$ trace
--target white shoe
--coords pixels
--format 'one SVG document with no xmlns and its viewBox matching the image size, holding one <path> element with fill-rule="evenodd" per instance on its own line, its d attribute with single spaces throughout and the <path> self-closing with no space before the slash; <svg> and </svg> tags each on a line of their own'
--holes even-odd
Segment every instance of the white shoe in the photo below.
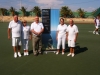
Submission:
<svg viewBox="0 0 100 75">
<path fill-rule="evenodd" d="M 26 56 L 26 52 L 24 52 L 24 56 Z"/>
<path fill-rule="evenodd" d="M 29 54 L 27 51 L 26 53 L 27 57 Z"/>
<path fill-rule="evenodd" d="M 72 55 L 72 53 L 70 53 L 66 56 L 68 56 Z"/>
<path fill-rule="evenodd" d="M 95 31 L 93 31 L 93 34 L 95 34 Z"/>
<path fill-rule="evenodd" d="M 57 51 L 56 54 L 57 55 L 60 53 Z"/>
<path fill-rule="evenodd" d="M 64 55 L 64 52 L 62 52 L 62 55 Z"/>
<path fill-rule="evenodd" d="M 99 33 L 95 33 L 98 35 L 99 35 Z"/>
<path fill-rule="evenodd" d="M 14 58 L 17 58 L 17 53 L 14 53 Z"/>
<path fill-rule="evenodd" d="M 21 57 L 21 53 L 19 52 L 18 51 L 18 56 Z"/>
<path fill-rule="evenodd" d="M 72 57 L 74 57 L 74 55 L 76 54 L 72 53 Z"/>
</svg>

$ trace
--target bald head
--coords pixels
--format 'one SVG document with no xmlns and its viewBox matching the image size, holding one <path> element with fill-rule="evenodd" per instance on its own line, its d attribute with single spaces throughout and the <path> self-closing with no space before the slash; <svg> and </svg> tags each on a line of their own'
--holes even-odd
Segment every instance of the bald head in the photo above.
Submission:
<svg viewBox="0 0 100 75">
<path fill-rule="evenodd" d="M 69 24 L 72 26 L 74 23 L 75 22 L 71 19 L 69 20 Z"/>
<path fill-rule="evenodd" d="M 39 21 L 39 17 L 37 15 L 35 18 L 35 22 L 38 23 Z"/>
</svg>

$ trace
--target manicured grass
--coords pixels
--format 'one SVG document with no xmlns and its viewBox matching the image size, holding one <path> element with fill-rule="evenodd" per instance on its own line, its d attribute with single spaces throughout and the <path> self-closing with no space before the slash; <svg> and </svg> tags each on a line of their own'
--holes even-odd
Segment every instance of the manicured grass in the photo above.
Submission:
<svg viewBox="0 0 100 75">
<path fill-rule="evenodd" d="M 76 45 L 76 49 L 75 53 L 76 53 L 75 57 L 67 57 L 67 55 L 69 51 L 68 48 L 65 54 L 66 55 L 60 55 L 62 54 L 57 55 L 53 53 L 51 53 L 40 55 L 36 57 L 34 56 L 32 52 L 32 49 L 31 40 L 29 44 L 29 49 L 30 55 L 28 56 L 23 56 L 20 58 L 14 58 L 13 55 L 13 50 L 11 44 L 11 40 L 8 40 L 7 37 L 7 31 L 8 23 L 0 23 L 0 75 L 100 75 L 100 42 L 100 35 L 93 35 L 91 31 L 95 30 L 94 29 L 94 25 L 92 24 L 77 24 L 77 25 L 79 29 L 79 34 L 78 39 Z M 22 55 L 23 54 L 23 50 L 21 50 Z"/>
</svg>

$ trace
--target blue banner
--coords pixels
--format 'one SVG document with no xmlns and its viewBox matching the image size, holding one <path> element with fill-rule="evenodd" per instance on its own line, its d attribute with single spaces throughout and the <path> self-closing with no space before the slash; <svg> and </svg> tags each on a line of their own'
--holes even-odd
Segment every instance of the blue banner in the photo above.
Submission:
<svg viewBox="0 0 100 75">
<path fill-rule="evenodd" d="M 50 25 L 51 29 L 50 27 L 51 30 L 50 33 L 46 34 L 43 34 L 42 41 L 43 45 L 43 49 L 46 50 L 55 50 L 57 46 L 56 35 L 57 27 L 59 23 L 60 12 L 59 9 L 51 9 L 50 14 L 51 14 L 50 18 L 51 16 L 50 20 L 51 24 L 50 22 L 51 26 Z"/>
</svg>

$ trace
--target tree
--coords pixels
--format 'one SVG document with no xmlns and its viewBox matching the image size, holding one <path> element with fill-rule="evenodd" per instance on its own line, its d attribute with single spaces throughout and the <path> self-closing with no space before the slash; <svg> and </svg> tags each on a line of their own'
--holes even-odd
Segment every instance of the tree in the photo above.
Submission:
<svg viewBox="0 0 100 75">
<path fill-rule="evenodd" d="M 85 11 L 82 9 L 80 7 L 77 11 L 80 17 L 83 18 L 85 17 Z"/>
<path fill-rule="evenodd" d="M 6 15 L 7 9 L 3 8 L 0 8 L 0 13 L 2 16 Z"/>
<path fill-rule="evenodd" d="M 66 17 L 69 16 L 69 7 L 65 6 L 61 7 L 60 13 L 62 17 Z"/>
<path fill-rule="evenodd" d="M 28 9 L 22 6 L 20 10 L 22 11 L 23 16 L 26 16 L 26 9 Z"/>
<path fill-rule="evenodd" d="M 41 16 L 41 9 L 37 6 L 35 6 L 31 11 L 35 13 L 35 15 L 40 16 Z"/>
<path fill-rule="evenodd" d="M 73 18 L 74 16 L 72 11 L 70 10 L 72 9 L 67 10 L 69 11 L 69 15 L 68 13 L 69 17 Z"/>
<path fill-rule="evenodd" d="M 100 16 L 100 7 L 98 8 L 93 11 L 92 10 L 92 15 L 96 17 L 97 15 Z"/>
<path fill-rule="evenodd" d="M 15 14 L 15 8 L 11 7 L 10 7 L 9 11 L 11 12 L 12 16 L 16 15 Z"/>
</svg>

